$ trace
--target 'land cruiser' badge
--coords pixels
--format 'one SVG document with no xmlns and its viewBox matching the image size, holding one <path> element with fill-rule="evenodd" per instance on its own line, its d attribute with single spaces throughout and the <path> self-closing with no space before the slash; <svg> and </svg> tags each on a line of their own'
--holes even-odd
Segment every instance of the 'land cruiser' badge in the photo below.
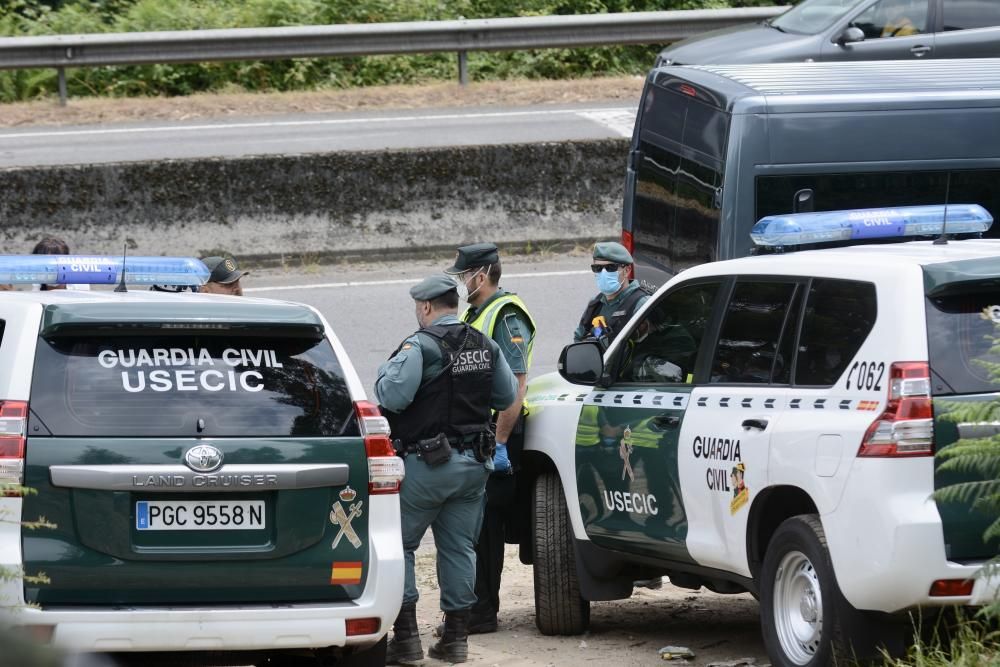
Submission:
<svg viewBox="0 0 1000 667">
<path fill-rule="evenodd" d="M 353 520 L 362 515 L 363 501 L 352 502 L 357 496 L 357 492 L 347 485 L 339 494 L 340 500 L 349 505 L 346 511 L 340 501 L 333 504 L 330 516 L 331 523 L 340 527 L 339 531 L 332 543 L 332 549 L 336 549 L 342 538 L 346 537 L 351 544 L 356 549 L 361 547 L 362 542 L 352 525 Z"/>
</svg>

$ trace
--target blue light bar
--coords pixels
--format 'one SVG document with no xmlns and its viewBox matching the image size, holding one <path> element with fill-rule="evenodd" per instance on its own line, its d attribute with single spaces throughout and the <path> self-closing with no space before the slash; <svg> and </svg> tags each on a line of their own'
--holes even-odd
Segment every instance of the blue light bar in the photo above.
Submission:
<svg viewBox="0 0 1000 667">
<path fill-rule="evenodd" d="M 947 234 L 984 233 L 990 229 L 994 218 L 982 206 L 975 204 L 950 204 L 946 206 L 934 205 L 863 209 L 777 215 L 764 217 L 755 224 L 750 235 L 756 245 L 773 247 L 792 246 L 815 243 L 885 238 L 941 235 L 945 213 L 947 208 Z"/>
<path fill-rule="evenodd" d="M 22 256 L 0 256 L 0 284 L 101 284 L 114 285 L 120 282 L 123 265 L 123 259 L 103 256 L 54 255 L 26 255 Z M 200 260 L 192 258 L 170 257 L 138 257 L 129 257 L 124 260 L 125 283 L 136 285 L 157 285 L 200 286 L 206 282 L 211 273 Z"/>
</svg>

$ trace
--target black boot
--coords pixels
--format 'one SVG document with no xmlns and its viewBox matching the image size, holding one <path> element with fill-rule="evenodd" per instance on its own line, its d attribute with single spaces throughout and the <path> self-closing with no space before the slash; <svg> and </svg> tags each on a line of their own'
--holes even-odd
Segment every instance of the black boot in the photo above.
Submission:
<svg viewBox="0 0 1000 667">
<path fill-rule="evenodd" d="M 417 624 L 415 603 L 404 603 L 393 625 L 393 637 L 387 644 L 386 665 L 406 664 L 422 660 L 424 656 Z"/>
<path fill-rule="evenodd" d="M 468 658 L 468 627 L 470 615 L 470 609 L 453 612 L 446 612 L 444 627 L 444 631 L 439 641 L 430 647 L 429 654 L 433 658 L 452 663 L 465 663 Z"/>
</svg>

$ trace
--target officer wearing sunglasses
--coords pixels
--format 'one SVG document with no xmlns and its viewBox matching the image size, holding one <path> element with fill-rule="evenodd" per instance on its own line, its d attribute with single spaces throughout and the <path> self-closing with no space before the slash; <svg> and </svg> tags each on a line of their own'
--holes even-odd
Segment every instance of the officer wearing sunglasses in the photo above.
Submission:
<svg viewBox="0 0 1000 667">
<path fill-rule="evenodd" d="M 595 338 L 607 346 L 624 327 L 633 314 L 649 297 L 636 280 L 629 280 L 628 273 L 634 260 L 628 250 L 621 244 L 614 242 L 605 242 L 595 244 L 591 266 L 599 292 L 588 304 L 574 334 L 574 340 L 579 341 L 589 338 Z"/>
</svg>

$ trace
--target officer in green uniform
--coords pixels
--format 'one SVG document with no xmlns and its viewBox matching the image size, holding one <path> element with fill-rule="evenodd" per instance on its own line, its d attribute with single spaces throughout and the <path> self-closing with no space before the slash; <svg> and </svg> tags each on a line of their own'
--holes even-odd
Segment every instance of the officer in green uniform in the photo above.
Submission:
<svg viewBox="0 0 1000 667">
<path fill-rule="evenodd" d="M 517 383 L 497 344 L 457 318 L 458 295 L 456 283 L 444 273 L 425 279 L 411 289 L 420 330 L 403 341 L 394 354 L 379 368 L 374 392 L 392 429 L 394 444 L 405 461 L 406 480 L 400 494 L 405 571 L 403 603 L 388 647 L 387 664 L 402 664 L 424 658 L 416 620 L 417 591 L 414 569 L 414 554 L 429 526 L 433 531 L 437 552 L 441 610 L 445 611 L 445 628 L 440 640 L 430 648 L 430 656 L 454 663 L 468 660 L 467 629 L 471 607 L 476 603 L 474 542 L 480 530 L 486 479 L 493 468 L 492 455 L 491 409 L 503 410 L 511 405 L 517 396 Z"/>
<path fill-rule="evenodd" d="M 460 289 L 464 290 L 469 307 L 461 318 L 493 340 L 499 347 L 518 381 L 518 396 L 510 407 L 496 414 L 496 452 L 494 460 L 495 469 L 486 485 L 487 500 L 483 524 L 476 547 L 476 587 L 477 603 L 473 608 L 469 628 L 470 634 L 496 632 L 500 600 L 500 589 L 507 529 L 510 518 L 515 513 L 516 478 L 523 441 L 523 404 L 536 326 L 525 304 L 518 296 L 499 287 L 501 264 L 497 246 L 492 243 L 478 243 L 458 248 L 455 262 L 445 273 L 458 276 Z"/>
<path fill-rule="evenodd" d="M 596 338 L 606 346 L 619 334 L 631 317 L 649 297 L 636 280 L 628 280 L 628 274 L 634 260 L 628 250 L 621 243 L 612 242 L 595 243 L 592 267 L 599 292 L 588 304 L 574 333 L 574 341 L 580 341 L 586 338 Z"/>
</svg>

